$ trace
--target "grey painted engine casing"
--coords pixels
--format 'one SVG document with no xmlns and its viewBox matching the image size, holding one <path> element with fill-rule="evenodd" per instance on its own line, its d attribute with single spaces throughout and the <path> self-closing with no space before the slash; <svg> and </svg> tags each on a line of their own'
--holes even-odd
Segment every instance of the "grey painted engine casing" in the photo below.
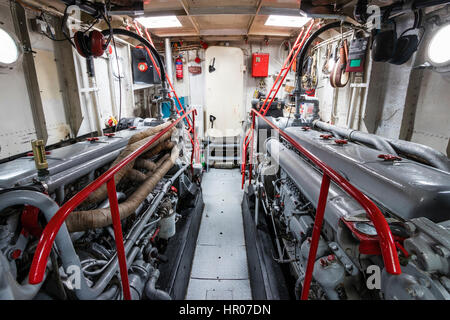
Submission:
<svg viewBox="0 0 450 320">
<path fill-rule="evenodd" d="M 365 194 L 397 216 L 406 220 L 422 217 L 426 217 L 436 223 L 450 219 L 450 174 L 423 164 L 405 159 L 401 161 L 386 161 L 378 158 L 379 151 L 351 142 L 341 145 L 337 144 L 332 140 L 325 140 L 320 138 L 321 132 L 313 130 L 305 131 L 297 127 L 290 127 L 284 130 L 288 134 L 302 146 L 334 169 Z"/>
<path fill-rule="evenodd" d="M 46 156 L 49 167 L 48 169 L 50 177 L 67 170 L 84 164 L 92 160 L 97 159 L 106 155 L 111 154 L 112 158 L 107 160 L 112 161 L 118 154 L 114 151 L 118 151 L 126 146 L 130 137 L 145 128 L 141 127 L 134 130 L 129 129 L 116 132 L 114 137 L 99 137 L 99 140 L 94 142 L 85 141 L 52 150 L 50 154 Z M 26 156 L 11 161 L 0 164 L 0 189 L 3 189 L 30 184 L 34 178 L 37 178 L 37 173 L 33 156 Z"/>
</svg>

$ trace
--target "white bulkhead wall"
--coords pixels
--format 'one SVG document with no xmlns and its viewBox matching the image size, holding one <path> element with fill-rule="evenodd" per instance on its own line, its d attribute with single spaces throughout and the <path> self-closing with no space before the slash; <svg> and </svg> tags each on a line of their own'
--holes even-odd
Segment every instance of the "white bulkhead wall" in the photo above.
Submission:
<svg viewBox="0 0 450 320">
<path fill-rule="evenodd" d="M 36 138 L 36 132 L 34 125 L 24 72 L 21 62 L 14 69 L 5 74 L 0 74 L 0 108 L 2 122 L 0 126 L 0 158 L 5 158 L 31 149 L 30 141 Z M 15 34 L 14 26 L 9 6 L 9 2 L 0 1 L 0 27 L 10 33 Z"/>
</svg>

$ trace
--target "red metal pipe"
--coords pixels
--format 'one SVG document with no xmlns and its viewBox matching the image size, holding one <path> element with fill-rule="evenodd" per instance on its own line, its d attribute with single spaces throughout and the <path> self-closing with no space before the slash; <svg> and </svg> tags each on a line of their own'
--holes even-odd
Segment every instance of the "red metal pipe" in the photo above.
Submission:
<svg viewBox="0 0 450 320">
<path fill-rule="evenodd" d="M 293 53 L 296 49 L 294 49 L 298 44 L 298 43 L 302 36 L 304 32 L 303 28 L 301 32 L 298 36 L 288 56 L 285 60 L 281 70 L 276 79 L 269 93 L 260 109 L 261 110 L 263 110 L 265 107 L 267 102 L 270 97 L 270 92 L 271 94 L 274 90 L 275 85 L 277 84 L 279 79 L 289 60 Z"/>
<path fill-rule="evenodd" d="M 305 41 L 308 37 L 313 25 L 314 25 L 314 19 L 308 28 L 300 44 L 299 42 L 303 35 L 304 31 L 303 29 L 300 34 L 299 34 L 288 56 L 285 60 L 281 70 L 276 79 L 269 93 L 264 101 L 262 107 L 261 105 L 260 111 L 265 115 L 270 107 L 288 73 L 288 71 L 291 67 L 295 59 L 290 62 L 288 67 L 286 69 L 286 66 L 294 52 L 296 57 L 297 56 L 303 45 Z M 245 151 L 242 158 L 242 165 L 243 169 L 240 169 L 245 171 L 247 157 L 246 150 L 247 152 L 246 146 L 248 146 L 248 142 L 242 151 Z M 285 71 L 286 71 L 281 82 L 278 83 L 281 75 Z M 244 140 L 244 144 L 246 142 L 250 133 L 250 129 Z M 271 98 L 270 94 L 275 91 L 275 95 Z M 244 185 L 244 177 L 242 182 L 241 187 L 242 189 Z M 266 104 L 270 98 L 269 104 Z M 278 85 L 276 90 L 274 88 Z"/>
<path fill-rule="evenodd" d="M 194 130 L 193 134 L 194 138 L 194 142 L 193 140 L 192 143 L 192 148 L 191 157 L 190 161 L 191 169 L 192 176 L 194 176 L 193 159 L 194 159 L 195 147 L 195 143 L 194 145 L 195 137 L 195 129 Z M 192 115 L 192 121 L 193 127 L 194 129 L 195 127 L 195 116 L 196 112 L 193 112 Z"/>
<path fill-rule="evenodd" d="M 171 89 L 171 91 L 176 99 L 180 107 L 182 112 L 185 113 L 184 109 L 183 109 L 180 101 L 171 81 L 169 77 L 166 72 L 166 79 Z M 153 45 L 153 42 L 146 28 L 145 27 L 143 28 L 147 38 L 152 45 Z M 189 118 L 186 119 L 186 120 L 190 128 L 192 129 L 192 126 L 189 120 Z M 137 28 L 139 35 L 143 36 L 139 28 Z M 180 115 L 178 108 L 179 107 L 176 107 L 177 113 Z M 137 21 L 135 21 L 136 27 L 137 25 Z M 161 75 L 159 73 L 159 75 L 161 79 Z"/>
<path fill-rule="evenodd" d="M 184 109 L 183 109 L 180 101 L 176 93 L 168 75 L 166 74 L 166 79 L 171 89 L 171 91 L 174 95 L 180 107 L 182 112 L 185 113 Z M 154 66 L 155 66 L 159 76 L 162 82 L 161 75 L 160 71 L 155 62 L 153 56 L 148 48 L 146 47 L 147 52 Z M 138 25 L 137 21 L 134 21 L 134 25 L 137 33 L 142 37 L 143 36 L 141 31 Z M 145 33 L 147 38 L 153 46 L 153 42 L 146 28 L 144 28 Z M 186 120 L 190 129 L 192 129 L 192 126 L 189 120 L 189 118 L 186 119 Z M 179 116 L 181 116 L 180 110 L 179 110 L 177 106 L 175 108 Z"/>
<path fill-rule="evenodd" d="M 107 182 L 107 189 L 109 200 L 112 219 L 114 230 L 115 240 L 118 259 L 120 271 L 123 293 L 125 300 L 131 300 L 131 296 L 129 283 L 128 276 L 128 271 L 126 257 L 125 253 L 121 223 L 119 209 L 114 176 Z"/>
<path fill-rule="evenodd" d="M 129 163 L 136 158 L 163 135 L 190 114 L 195 109 L 192 109 L 176 120 L 169 126 L 157 134 L 157 135 L 144 145 L 134 151 L 123 160 L 115 166 L 109 169 L 103 174 L 79 192 L 62 206 L 54 216 L 48 223 L 41 236 L 34 255 L 29 276 L 29 284 L 37 284 L 42 282 L 49 254 L 54 242 L 57 233 L 67 217 L 74 209 L 88 197 L 88 195 L 110 180 L 116 173 Z"/>
<path fill-rule="evenodd" d="M 267 119 L 259 112 L 255 109 L 252 109 L 252 112 L 259 116 L 270 126 L 274 129 L 293 146 L 316 165 L 333 181 L 352 197 L 364 208 L 377 231 L 379 237 L 383 260 L 388 273 L 397 275 L 402 273 L 401 271 L 396 248 L 392 234 L 386 219 L 378 208 L 370 199 L 357 189 L 344 178 L 325 163 L 314 155 L 304 148 L 281 129 Z"/>
<path fill-rule="evenodd" d="M 249 172 L 249 186 L 251 183 L 252 177 L 253 161 L 254 143 L 255 122 L 255 117 L 256 117 L 254 113 L 252 113 L 252 128 L 251 126 L 252 133 L 250 141 L 251 141 L 250 151 L 250 155 Z"/>
<path fill-rule="evenodd" d="M 308 298 L 310 285 L 314 268 L 314 264 L 316 259 L 316 255 L 320 237 L 327 200 L 330 182 L 330 178 L 324 173 L 322 180 L 316 213 L 309 253 L 307 263 L 307 267 L 305 272 L 305 276 L 301 296 L 301 300 L 307 300 Z"/>
<path fill-rule="evenodd" d="M 261 110 L 263 113 L 265 116 L 270 107 L 280 88 L 286 77 L 288 73 L 288 71 L 291 67 L 295 59 L 292 59 L 285 73 L 276 90 L 274 95 L 269 103 L 265 107 L 265 109 L 261 108 Z M 295 52 L 295 56 L 297 56 L 304 44 L 309 35 L 312 28 L 314 24 L 314 20 L 312 20 L 301 42 L 298 46 L 297 50 Z M 280 73 L 278 77 L 280 76 L 281 72 Z"/>
</svg>

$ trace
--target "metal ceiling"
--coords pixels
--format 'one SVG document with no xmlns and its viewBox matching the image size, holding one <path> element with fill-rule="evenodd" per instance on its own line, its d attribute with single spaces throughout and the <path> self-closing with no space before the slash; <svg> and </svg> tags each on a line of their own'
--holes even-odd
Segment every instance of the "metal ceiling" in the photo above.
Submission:
<svg viewBox="0 0 450 320">
<path fill-rule="evenodd" d="M 177 16 L 182 26 L 173 28 L 162 28 L 148 29 L 155 36 L 161 38 L 169 37 L 174 40 L 197 41 L 201 38 L 205 41 L 241 41 L 245 39 L 254 40 L 261 40 L 267 37 L 272 40 L 294 37 L 298 34 L 300 28 L 265 26 L 265 23 L 270 14 L 298 16 L 300 11 L 301 0 L 144 0 L 144 16 L 162 16 L 173 15 Z M 64 6 L 63 0 L 20 0 L 37 7 L 43 6 L 62 13 Z M 314 0 L 313 3 L 326 4 L 341 2 L 351 4 L 353 0 L 322 0 L 318 2 Z M 129 2 L 134 0 L 111 0 L 117 4 L 121 2 Z M 115 20 L 119 25 L 122 19 L 116 16 Z M 303 0 L 303 4 L 309 2 L 307 0 Z M 130 23 L 134 17 L 129 17 Z"/>
<path fill-rule="evenodd" d="M 226 39 L 259 36 L 281 37 L 285 38 L 295 35 L 299 28 L 269 27 L 264 25 L 270 13 L 271 14 L 294 15 L 299 16 L 300 0 L 187 0 L 150 0 L 144 7 L 145 16 L 151 16 L 176 15 L 179 19 L 183 26 L 179 28 L 151 29 L 152 33 L 159 37 L 201 37 L 206 40 L 214 38 L 216 40 L 220 38 Z"/>
</svg>

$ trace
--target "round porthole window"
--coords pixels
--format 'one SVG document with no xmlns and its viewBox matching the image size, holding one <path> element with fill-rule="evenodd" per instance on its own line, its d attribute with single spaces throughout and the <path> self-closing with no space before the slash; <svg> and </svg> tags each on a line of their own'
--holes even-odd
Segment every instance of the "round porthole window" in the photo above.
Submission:
<svg viewBox="0 0 450 320">
<path fill-rule="evenodd" d="M 433 34 L 428 46 L 427 51 L 427 56 L 428 60 L 433 66 L 438 67 L 446 66 L 450 64 L 450 24 L 447 25 L 440 28 Z"/>
<path fill-rule="evenodd" d="M 21 52 L 18 41 L 16 40 L 15 36 L 0 27 L 0 67 L 5 68 L 9 68 L 14 66 L 17 62 L 21 56 Z"/>
</svg>

